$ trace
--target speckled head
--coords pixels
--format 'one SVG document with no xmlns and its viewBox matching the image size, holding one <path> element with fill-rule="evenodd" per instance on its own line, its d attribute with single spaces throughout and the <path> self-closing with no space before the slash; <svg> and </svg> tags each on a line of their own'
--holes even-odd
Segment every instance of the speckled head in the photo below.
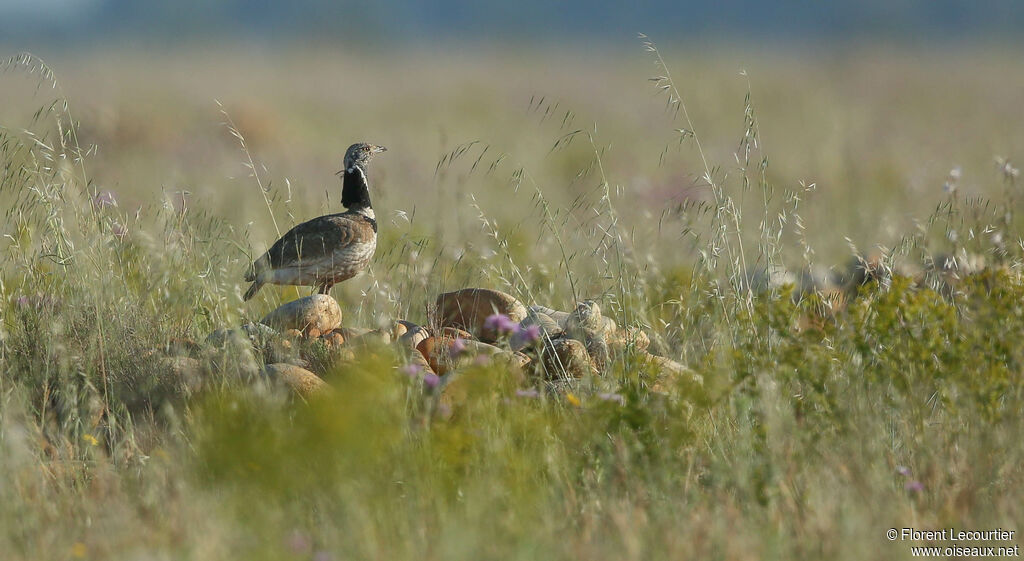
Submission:
<svg viewBox="0 0 1024 561">
<path fill-rule="evenodd" d="M 376 154 L 386 151 L 386 147 L 365 143 L 357 143 L 350 146 L 346 152 L 344 159 L 344 171 L 352 171 L 354 167 L 364 168 Z"/>
</svg>

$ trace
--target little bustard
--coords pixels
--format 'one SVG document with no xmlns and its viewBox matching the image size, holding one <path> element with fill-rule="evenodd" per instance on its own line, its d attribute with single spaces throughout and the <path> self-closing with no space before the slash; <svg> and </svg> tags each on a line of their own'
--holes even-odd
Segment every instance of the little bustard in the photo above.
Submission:
<svg viewBox="0 0 1024 561">
<path fill-rule="evenodd" d="M 376 248 L 377 224 L 370 200 L 366 172 L 367 165 L 376 154 L 386 151 L 386 147 L 358 142 L 349 147 L 344 157 L 344 169 L 338 173 L 343 175 L 342 203 L 346 208 L 346 212 L 317 217 L 294 227 L 273 244 L 269 250 L 254 262 L 244 280 L 252 282 L 243 299 L 249 301 L 264 284 L 318 286 L 320 294 L 327 294 L 333 285 L 353 277 L 366 268 Z"/>
</svg>

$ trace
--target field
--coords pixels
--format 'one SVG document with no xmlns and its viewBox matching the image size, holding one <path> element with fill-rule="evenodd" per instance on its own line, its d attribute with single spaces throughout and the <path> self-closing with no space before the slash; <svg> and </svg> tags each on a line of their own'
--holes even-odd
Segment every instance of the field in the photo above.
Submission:
<svg viewBox="0 0 1024 561">
<path fill-rule="evenodd" d="M 1024 161 L 1024 65 L 1009 48 L 789 50 L 745 46 L 659 49 L 639 39 L 634 50 L 492 50 L 450 46 L 430 53 L 370 52 L 328 45 L 283 48 L 212 44 L 191 50 L 93 49 L 8 60 L 0 73 L 0 199 L 5 210 L 0 256 L 0 546 L 3 559 L 910 559 L 913 541 L 886 539 L 889 528 L 1021 531 L 1024 518 L 1024 346 L 1024 280 L 1019 162 Z M 563 383 L 517 374 L 505 366 L 474 364 L 457 373 L 460 391 L 440 408 L 430 388 L 402 373 L 403 354 L 392 345 L 367 346 L 322 374 L 334 391 L 303 399 L 263 381 L 258 357 L 245 348 L 205 349 L 208 333 L 252 321 L 309 290 L 269 287 L 244 304 L 244 270 L 279 234 L 298 222 L 339 208 L 341 156 L 349 144 L 363 140 L 387 146 L 369 174 L 381 236 L 370 272 L 334 288 L 347 326 L 375 329 L 402 318 L 425 326 L 437 294 L 466 287 L 501 289 L 522 301 L 568 311 L 591 298 L 619 325 L 645 331 L 654 352 L 686 366 L 687 376 L 672 376 L 642 360 L 631 344 L 611 355 L 606 374 Z M 203 367 L 185 376 L 172 355 L 196 347 Z M 1019 534 L 987 545 L 1019 547 Z"/>
</svg>

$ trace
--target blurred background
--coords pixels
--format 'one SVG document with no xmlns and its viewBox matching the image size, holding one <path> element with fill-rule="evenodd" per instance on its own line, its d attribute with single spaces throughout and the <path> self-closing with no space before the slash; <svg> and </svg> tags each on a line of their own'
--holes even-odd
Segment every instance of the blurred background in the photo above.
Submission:
<svg viewBox="0 0 1024 561">
<path fill-rule="evenodd" d="M 84 149 L 90 150 L 87 172 L 96 189 L 112 191 L 128 220 L 150 205 L 186 206 L 225 221 L 250 252 L 261 252 L 277 235 L 248 163 L 251 156 L 281 228 L 338 207 L 340 184 L 333 175 L 348 144 L 365 140 L 390 147 L 371 169 L 375 205 L 386 222 L 381 234 L 394 242 L 428 235 L 436 253 L 487 253 L 482 219 L 495 219 L 502 233 L 525 232 L 512 242 L 525 252 L 544 239 L 538 192 L 584 237 L 597 236 L 603 181 L 612 186 L 612 202 L 639 253 L 653 261 L 684 264 L 697 250 L 686 243 L 693 221 L 686 206 L 713 198 L 704 176 L 709 170 L 753 218 L 745 224 L 755 238 L 761 217 L 771 219 L 799 193 L 804 240 L 827 266 L 844 260 L 853 244 L 861 253 L 892 247 L 918 230 L 948 197 L 1000 197 L 1012 182 L 1004 163 L 1024 159 L 1023 3 L 1012 0 L 729 1 L 547 2 L 402 1 L 352 2 L 309 0 L 288 3 L 255 1 L 0 0 L 0 54 L 29 51 L 46 61 L 60 85 L 57 94 L 20 72 L 0 73 L 0 124 L 30 128 L 34 113 L 56 95 L 67 97 Z M 659 55 L 671 73 L 674 90 L 660 90 L 650 78 L 663 75 Z M 685 101 L 686 113 L 671 108 L 675 91 Z M 660 51 L 648 52 L 637 33 L 645 33 Z M 231 124 L 243 135 L 248 155 L 229 131 Z M 706 156 L 702 160 L 689 130 L 695 130 Z M 767 198 L 758 183 L 770 184 L 773 196 Z M 767 161 L 764 176 L 750 170 Z"/>
<path fill-rule="evenodd" d="M 905 42 L 927 39 L 934 40 L 1017 37 L 1024 18 L 1024 7 L 1013 0 L 871 0 L 823 2 L 738 0 L 710 1 L 643 0 L 632 2 L 565 0 L 554 4 L 540 0 L 505 2 L 384 0 L 376 2 L 305 0 L 290 2 L 223 0 L 166 2 L 118 0 L 2 0 L 0 32 L 26 36 L 39 32 L 64 34 L 64 40 L 110 40 L 110 34 L 131 35 L 152 40 L 180 40 L 183 34 L 202 36 L 232 34 L 282 39 L 314 39 L 419 43 L 448 39 L 502 40 L 515 44 L 528 40 L 565 41 L 587 36 L 607 42 L 620 42 L 640 30 L 650 34 L 666 34 L 677 40 L 699 38 L 750 37 L 825 41 L 885 37 Z"/>
</svg>

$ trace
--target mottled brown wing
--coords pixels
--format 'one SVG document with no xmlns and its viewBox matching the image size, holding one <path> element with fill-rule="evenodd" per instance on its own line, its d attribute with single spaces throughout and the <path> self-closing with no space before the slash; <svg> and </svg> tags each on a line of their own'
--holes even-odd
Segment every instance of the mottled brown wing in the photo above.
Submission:
<svg viewBox="0 0 1024 561">
<path fill-rule="evenodd" d="M 280 238 L 269 250 L 254 263 L 255 274 L 268 269 L 276 269 L 299 265 L 304 262 L 314 262 L 328 257 L 336 250 L 348 245 L 369 242 L 373 233 L 372 228 L 357 216 L 353 216 L 348 213 L 343 213 L 319 217 L 297 225 Z"/>
</svg>

